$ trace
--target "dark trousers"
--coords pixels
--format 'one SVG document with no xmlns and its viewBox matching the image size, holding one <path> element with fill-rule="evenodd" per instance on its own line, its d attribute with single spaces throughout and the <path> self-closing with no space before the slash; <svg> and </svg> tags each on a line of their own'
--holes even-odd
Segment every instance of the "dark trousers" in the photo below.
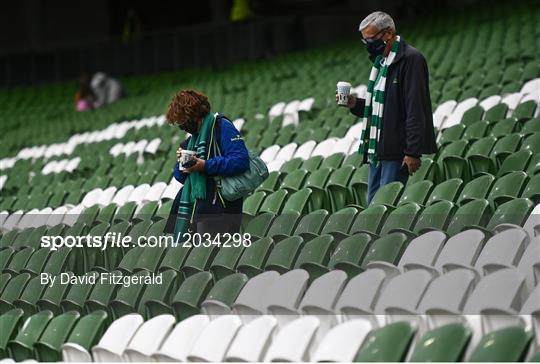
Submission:
<svg viewBox="0 0 540 364">
<path fill-rule="evenodd" d="M 241 220 L 241 216 L 233 214 L 221 214 L 210 217 L 206 217 L 196 221 L 195 228 L 195 232 L 202 235 L 208 233 L 214 238 L 217 234 L 223 234 L 227 233 L 232 234 L 240 232 Z"/>
<path fill-rule="evenodd" d="M 408 178 L 406 167 L 402 167 L 403 162 L 400 160 L 383 160 L 376 164 L 371 164 L 370 166 L 368 182 L 368 203 L 370 203 L 378 189 L 389 183 L 399 181 L 406 185 Z"/>
</svg>

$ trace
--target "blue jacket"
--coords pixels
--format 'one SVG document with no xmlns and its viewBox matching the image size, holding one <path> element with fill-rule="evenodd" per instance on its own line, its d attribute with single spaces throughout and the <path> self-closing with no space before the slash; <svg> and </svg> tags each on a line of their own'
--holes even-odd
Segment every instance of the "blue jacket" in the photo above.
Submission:
<svg viewBox="0 0 540 364">
<path fill-rule="evenodd" d="M 215 156 L 212 148 L 210 148 L 210 154 L 205 163 L 205 174 L 210 177 L 213 176 L 231 176 L 244 172 L 249 169 L 249 154 L 244 142 L 239 132 L 232 123 L 232 122 L 219 114 L 215 127 L 215 134 L 222 156 Z M 237 221 L 239 227 L 242 216 L 242 211 L 243 199 L 239 199 L 235 201 L 225 201 L 224 204 L 217 195 L 214 178 L 207 178 L 206 193 L 206 198 L 202 200 L 197 201 L 194 218 L 195 221 L 199 221 L 205 218 L 210 218 L 218 216 L 224 213 L 228 214 L 229 218 Z M 181 193 L 181 189 L 175 198 L 167 224 L 166 231 L 172 231 L 173 229 Z M 183 184 L 188 175 L 181 171 L 179 164 L 176 163 L 173 170 L 173 174 L 176 180 Z M 181 149 L 186 149 L 189 142 L 189 138 L 180 144 Z"/>
<path fill-rule="evenodd" d="M 249 167 L 249 157 L 248 152 L 240 133 L 235 127 L 232 122 L 221 116 L 217 121 L 216 128 L 219 128 L 220 133 L 218 141 L 222 156 L 213 156 L 205 162 L 205 173 L 210 176 L 232 176 L 246 171 Z M 177 162 L 173 171 L 174 178 L 183 184 L 188 175 L 181 170 Z M 180 144 L 182 149 L 187 149 L 190 137 Z"/>
</svg>

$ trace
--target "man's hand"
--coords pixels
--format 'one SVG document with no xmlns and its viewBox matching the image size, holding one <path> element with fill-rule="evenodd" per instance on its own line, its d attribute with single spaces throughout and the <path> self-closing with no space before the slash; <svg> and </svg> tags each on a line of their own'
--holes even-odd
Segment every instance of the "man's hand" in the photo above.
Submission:
<svg viewBox="0 0 540 364">
<path fill-rule="evenodd" d="M 406 165 L 408 170 L 409 175 L 413 175 L 420 167 L 421 166 L 421 162 L 420 158 L 413 157 L 409 156 L 405 156 L 403 160 L 403 164 L 401 165 Z"/>
<path fill-rule="evenodd" d="M 356 98 L 354 95 L 350 94 L 348 97 L 348 101 L 346 107 L 350 109 L 354 107 L 356 104 Z M 336 91 L 336 103 L 338 103 L 338 94 Z M 338 105 L 341 106 L 343 105 Z"/>
<path fill-rule="evenodd" d="M 192 159 L 196 161 L 196 162 L 194 165 L 188 168 L 184 168 L 183 171 L 185 173 L 199 172 L 203 172 L 205 167 L 205 161 L 199 158 L 195 157 Z"/>
</svg>

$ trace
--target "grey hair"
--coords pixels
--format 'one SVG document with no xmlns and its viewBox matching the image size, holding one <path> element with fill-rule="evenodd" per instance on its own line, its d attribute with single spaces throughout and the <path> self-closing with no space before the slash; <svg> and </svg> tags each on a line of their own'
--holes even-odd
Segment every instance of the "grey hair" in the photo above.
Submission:
<svg viewBox="0 0 540 364">
<path fill-rule="evenodd" d="M 363 19 L 359 26 L 359 31 L 361 31 L 371 24 L 373 24 L 379 31 L 388 28 L 392 29 L 394 31 L 396 30 L 394 21 L 390 15 L 384 12 L 380 11 L 375 11 Z"/>
</svg>

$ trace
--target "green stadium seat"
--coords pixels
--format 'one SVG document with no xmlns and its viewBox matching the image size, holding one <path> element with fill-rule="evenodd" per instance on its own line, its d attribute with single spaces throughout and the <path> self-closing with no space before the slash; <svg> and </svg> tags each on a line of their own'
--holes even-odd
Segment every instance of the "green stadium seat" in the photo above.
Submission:
<svg viewBox="0 0 540 364">
<path fill-rule="evenodd" d="M 360 154 L 356 152 L 353 153 L 347 156 L 343 162 L 342 166 L 351 165 L 357 168 L 361 167 L 363 163 L 363 156 Z"/>
<path fill-rule="evenodd" d="M 115 320 L 125 315 L 136 312 L 144 289 L 147 286 L 140 284 L 132 284 L 130 285 L 122 286 L 117 290 L 115 298 L 110 301 L 109 308 L 113 318 Z M 143 279 L 144 276 L 150 276 L 150 272 L 146 271 L 140 271 L 132 275 Z M 144 314 L 143 310 L 142 314 Z"/>
<path fill-rule="evenodd" d="M 469 143 L 475 141 L 484 137 L 488 135 L 490 125 L 486 120 L 481 120 L 473 123 L 468 126 L 465 131 L 462 137 L 465 140 L 469 141 Z"/>
<path fill-rule="evenodd" d="M 213 278 L 211 273 L 207 272 L 200 272 L 185 279 L 171 301 L 171 306 L 178 321 L 183 320 L 200 312 L 200 305 L 203 299 L 206 297 L 213 285 Z"/>
<path fill-rule="evenodd" d="M 431 193 L 433 188 L 433 182 L 429 180 L 425 180 L 423 181 L 419 181 L 413 184 L 407 184 L 407 185 L 399 199 L 397 206 L 400 206 L 410 202 L 416 203 L 422 206 L 425 204 L 428 197 Z"/>
<path fill-rule="evenodd" d="M 528 177 L 526 173 L 521 171 L 509 173 L 502 177 L 496 180 L 488 196 L 488 199 L 492 204 L 495 208 L 506 202 L 507 202 L 520 195 L 528 181 Z"/>
<path fill-rule="evenodd" d="M 93 205 L 83 210 L 83 211 L 79 216 L 77 220 L 78 223 L 81 223 L 85 225 L 90 227 L 93 226 L 95 220 L 101 208 L 97 205 Z"/>
<path fill-rule="evenodd" d="M 463 361 L 466 349 L 472 335 L 471 331 L 463 325 L 459 323 L 451 323 L 432 330 L 423 335 L 419 342 L 416 346 L 409 360 L 412 362 L 459 362 Z"/>
<path fill-rule="evenodd" d="M 359 213 L 356 217 L 351 227 L 349 232 L 350 234 L 365 233 L 373 237 L 377 237 L 385 221 L 387 216 L 390 212 L 390 210 L 387 206 L 381 205 L 372 205 L 367 208 Z"/>
<path fill-rule="evenodd" d="M 37 309 L 40 311 L 44 310 L 48 310 L 52 312 L 56 315 L 60 314 L 62 311 L 61 305 L 61 301 L 70 288 L 71 284 L 60 284 L 61 276 L 56 274 L 56 284 L 46 287 L 45 291 L 41 297 L 37 302 Z M 73 276 L 72 272 L 67 273 L 71 276 Z"/>
<path fill-rule="evenodd" d="M 489 219 L 492 215 L 492 210 L 488 201 L 484 199 L 474 199 L 462 204 L 457 210 L 448 225 L 447 233 L 451 236 L 456 234 L 468 228 L 475 228 L 479 226 L 482 227 L 486 226 Z"/>
<path fill-rule="evenodd" d="M 539 173 L 540 171 L 540 153 L 533 155 L 530 161 L 526 171 L 528 175 L 535 175 Z"/>
<path fill-rule="evenodd" d="M 229 247 L 224 247 L 218 251 L 209 269 L 214 277 L 218 280 L 223 278 L 231 274 L 235 273 L 236 267 L 245 248 L 243 244 L 237 245 L 231 241 Z"/>
<path fill-rule="evenodd" d="M 380 235 L 383 236 L 395 230 L 398 231 L 411 231 L 422 209 L 418 204 L 413 203 L 409 203 L 398 207 L 389 214 L 386 220 L 381 229 Z"/>
<path fill-rule="evenodd" d="M 14 303 L 21 295 L 23 293 L 26 286 L 30 282 L 31 278 L 30 274 L 26 273 L 24 273 L 14 276 L 9 280 L 4 288 L 0 297 L 0 314 L 3 314 L 15 308 Z"/>
<path fill-rule="evenodd" d="M 300 168 L 303 162 L 304 161 L 300 158 L 293 158 L 285 163 L 281 166 L 280 171 L 282 173 L 291 173 L 296 170 Z M 266 181 L 272 177 L 270 175 L 275 172 L 271 172 L 268 178 L 259 188 L 264 185 L 266 186 Z M 275 187 L 272 190 L 273 192 L 279 183 L 279 180 L 277 180 L 273 186 Z"/>
<path fill-rule="evenodd" d="M 55 362 L 62 361 L 61 347 L 68 338 L 71 331 L 75 326 L 81 315 L 76 311 L 70 311 L 57 316 L 51 319 L 38 341 L 34 343 L 36 359 L 42 362 Z"/>
<path fill-rule="evenodd" d="M 512 115 L 514 118 L 521 119 L 528 119 L 533 117 L 535 112 L 537 108 L 537 104 L 534 100 L 530 100 L 519 104 L 514 111 Z"/>
<path fill-rule="evenodd" d="M 230 313 L 230 309 L 244 286 L 247 282 L 248 278 L 245 274 L 239 273 L 235 273 L 221 279 L 216 282 L 202 303 L 201 308 L 209 315 L 217 315 Z"/>
<path fill-rule="evenodd" d="M 107 281 L 102 281 L 98 279 L 95 284 L 83 305 L 83 309 L 85 313 L 104 311 L 108 312 L 110 303 L 115 296 L 119 286 Z M 116 270 L 110 274 L 117 275 L 122 275 L 122 272 Z"/>
<path fill-rule="evenodd" d="M 504 223 L 522 226 L 525 222 L 531 211 L 534 206 L 530 200 L 523 198 L 516 198 L 498 206 L 488 224 L 486 228 L 487 232 L 492 232 L 497 225 Z"/>
<path fill-rule="evenodd" d="M 355 170 L 354 174 L 353 174 L 349 183 L 349 187 L 351 191 L 354 198 L 354 203 L 361 206 L 367 206 L 367 194 L 368 186 L 369 166 L 370 165 L 366 164 Z"/>
<path fill-rule="evenodd" d="M 312 212 L 307 215 L 303 216 L 300 220 L 294 232 L 294 236 L 295 235 L 301 236 L 304 240 L 308 240 L 312 238 L 317 237 L 322 229 L 323 225 L 326 221 L 328 217 L 329 213 L 327 210 L 320 209 Z"/>
<path fill-rule="evenodd" d="M 326 186 L 329 199 L 329 203 L 326 205 L 328 209 L 335 212 L 343 208 L 349 203 L 354 202 L 349 190 L 348 186 L 355 169 L 353 166 L 345 166 L 334 171 L 330 176 Z"/>
<path fill-rule="evenodd" d="M 474 350 L 469 358 L 470 362 L 519 362 L 524 361 L 531 339 L 531 335 L 521 327 L 507 327 L 507 328 L 496 330 L 484 336 Z"/>
<path fill-rule="evenodd" d="M 432 230 L 446 231 L 449 222 L 456 209 L 456 207 L 453 202 L 446 200 L 440 201 L 430 205 L 425 208 L 420 215 L 414 227 L 414 233 L 419 235 Z"/>
<path fill-rule="evenodd" d="M 344 160 L 345 156 L 344 154 L 340 153 L 336 153 L 324 158 L 324 159 L 319 167 L 320 168 L 330 168 L 335 170 L 340 168 Z"/>
<path fill-rule="evenodd" d="M 0 251 L 0 272 L 4 270 L 10 261 L 11 257 L 15 255 L 15 251 L 11 247 L 7 247 Z"/>
<path fill-rule="evenodd" d="M 457 199 L 462 189 L 463 181 L 459 178 L 454 178 L 446 181 L 435 186 L 433 190 L 429 196 L 427 200 L 426 205 L 430 205 L 440 201 L 449 201 L 453 202 Z"/>
<path fill-rule="evenodd" d="M 250 246 L 246 247 L 238 263 L 237 268 L 238 272 L 246 274 L 250 278 L 262 272 L 265 264 L 270 254 L 274 244 L 271 238 L 266 237 L 253 242 Z"/>
<path fill-rule="evenodd" d="M 172 314 L 172 310 L 168 303 L 170 302 L 172 297 L 178 290 L 181 277 L 175 270 L 167 270 L 162 273 L 162 284 L 153 284 L 147 285 L 141 298 L 139 303 L 138 312 L 148 319 L 164 314 Z"/>
<path fill-rule="evenodd" d="M 106 329 L 108 322 L 108 316 L 106 311 L 100 310 L 91 313 L 79 319 L 66 342 L 62 347 L 62 356 L 65 361 L 90 361 L 91 359 L 89 353 L 92 347 L 96 345 Z"/>
<path fill-rule="evenodd" d="M 269 195 L 268 195 L 262 204 L 259 209 L 259 213 L 265 212 L 272 213 L 276 215 L 280 213 L 284 205 L 285 201 L 288 196 L 288 192 L 285 190 L 279 190 Z"/>
<path fill-rule="evenodd" d="M 530 199 L 534 204 L 536 204 L 540 203 L 540 175 L 535 175 L 530 178 L 521 195 L 521 197 Z"/>
<path fill-rule="evenodd" d="M 257 239 L 261 238 L 265 236 L 273 221 L 275 217 L 275 214 L 268 212 L 264 212 L 266 213 L 262 213 L 250 220 L 245 229 L 244 232 L 252 236 Z"/>
<path fill-rule="evenodd" d="M 80 313 L 84 313 L 84 304 L 89 296 L 92 289 L 93 289 L 93 285 L 84 281 L 81 283 L 69 286 L 66 296 L 61 300 L 60 305 L 63 312 L 76 311 Z M 86 275 L 89 276 L 98 277 L 98 272 L 91 272 Z M 42 307 L 38 301 L 38 306 Z"/>
<path fill-rule="evenodd" d="M 297 211 L 291 212 L 284 208 L 285 212 L 275 218 L 267 233 L 267 236 L 273 239 L 276 243 L 292 235 L 293 232 L 297 225 L 299 220 L 302 215 Z"/>
<path fill-rule="evenodd" d="M 382 261 L 396 265 L 406 247 L 408 240 L 407 235 L 399 232 L 395 232 L 384 236 L 372 242 L 369 249 L 364 257 L 360 266 L 362 270 L 366 269 L 369 263 L 373 262 Z"/>
<path fill-rule="evenodd" d="M 270 253 L 265 265 L 265 270 L 271 270 L 276 271 L 282 274 L 292 269 L 304 244 L 303 239 L 299 236 L 291 236 L 277 243 Z"/>
<path fill-rule="evenodd" d="M 505 103 L 500 103 L 496 105 L 487 110 L 486 111 L 484 115 L 484 119 L 490 121 L 496 121 L 504 119 L 508 111 L 508 105 Z"/>
<path fill-rule="evenodd" d="M 127 202 L 123 205 L 118 208 L 115 215 L 114 216 L 113 223 L 117 223 L 125 221 L 128 222 L 132 222 L 133 217 L 135 212 L 137 208 L 137 203 L 133 201 L 129 201 L 131 202 Z"/>
<path fill-rule="evenodd" d="M 372 239 L 370 235 L 365 233 L 358 233 L 344 239 L 339 243 L 329 259 L 328 267 L 331 271 L 337 269 L 346 272 L 349 278 L 351 278 L 362 272 L 360 265 L 368 250 Z"/>
<path fill-rule="evenodd" d="M 20 309 L 13 309 L 0 316 L 0 358 L 3 359 L 8 357 L 7 346 L 9 341 L 13 339 L 17 334 L 21 327 L 23 323 L 23 318 L 24 312 Z"/>
<path fill-rule="evenodd" d="M 159 207 L 159 202 L 157 201 L 149 201 L 142 206 L 139 211 L 134 214 L 133 218 L 133 222 L 137 222 L 145 220 L 152 220 L 153 216 L 155 215 Z"/>
<path fill-rule="evenodd" d="M 360 349 L 355 358 L 354 362 L 399 362 L 404 361 L 408 351 L 409 346 L 414 336 L 416 330 L 410 323 L 403 321 L 386 325 L 371 332 Z"/>
<path fill-rule="evenodd" d="M 313 210 L 313 204 L 311 198 L 313 191 L 309 188 L 305 188 L 291 194 L 286 201 L 282 211 L 282 214 L 298 213 L 301 214 L 307 213 L 308 211 Z"/>
<path fill-rule="evenodd" d="M 327 234 L 332 235 L 336 243 L 344 238 L 348 236 L 349 230 L 355 218 L 358 213 L 358 209 L 355 207 L 346 207 L 330 215 L 323 227 L 320 234 Z"/>
<path fill-rule="evenodd" d="M 326 195 L 327 191 L 326 188 L 329 178 L 332 173 L 332 170 L 328 168 L 319 169 L 310 174 L 304 186 L 305 188 L 309 188 L 312 192 L 310 197 L 311 203 L 310 209 L 313 210 L 321 209 L 325 207 L 326 199 Z"/>
<path fill-rule="evenodd" d="M 283 180 L 281 184 L 280 188 L 286 190 L 290 193 L 293 193 L 301 189 L 306 180 L 310 173 L 307 170 L 299 169 L 296 170 L 291 172 L 286 175 Z"/>
<path fill-rule="evenodd" d="M 462 191 L 457 201 L 458 205 L 462 205 L 476 199 L 485 199 L 489 193 L 493 184 L 495 180 L 494 176 L 487 174 L 478 177 L 469 182 L 464 186 Z"/>
<path fill-rule="evenodd" d="M 533 153 L 540 153 L 540 132 L 536 132 L 536 133 L 529 135 L 523 142 L 521 148 L 522 149 L 531 151 Z"/>
<path fill-rule="evenodd" d="M 500 138 L 516 132 L 519 128 L 519 123 L 513 118 L 509 118 L 498 121 L 494 124 L 490 132 L 491 135 L 497 138 Z"/>
<path fill-rule="evenodd" d="M 458 124 L 448 128 L 444 129 L 444 130 L 441 134 L 441 139 L 440 137 L 439 143 L 442 147 L 453 142 L 460 140 L 466 128 L 464 124 Z"/>
<path fill-rule="evenodd" d="M 267 178 L 257 189 L 257 191 L 260 191 L 265 192 L 269 194 L 272 193 L 277 190 L 278 187 L 283 176 L 281 172 L 277 171 L 272 171 L 274 172 L 270 172 Z"/>
<path fill-rule="evenodd" d="M 319 155 L 320 156 L 314 156 L 310 158 L 307 160 L 303 161 L 301 168 L 308 171 L 309 172 L 313 172 L 317 170 L 318 170 L 324 158 L 323 157 Z"/>
<path fill-rule="evenodd" d="M 153 221 L 156 221 L 164 219 L 166 220 L 169 216 L 173 204 L 173 200 L 165 200 L 167 201 L 162 201 L 160 206 L 152 218 Z"/>
<path fill-rule="evenodd" d="M 194 246 L 190 251 L 181 269 L 185 276 L 188 277 L 199 272 L 206 271 L 209 269 L 210 265 L 214 259 L 219 249 L 216 245 L 204 246 L 202 241 L 200 246 Z"/>
<path fill-rule="evenodd" d="M 41 278 L 37 276 L 28 281 L 24 289 L 19 297 L 12 302 L 14 306 L 23 310 L 26 317 L 30 316 L 38 312 L 37 302 L 41 297 L 47 286 L 41 283 Z"/>
<path fill-rule="evenodd" d="M 396 205 L 402 193 L 404 188 L 402 182 L 393 182 L 388 184 L 378 189 L 369 205 L 384 205 L 392 207 Z"/>
<path fill-rule="evenodd" d="M 7 345 L 9 357 L 19 362 L 25 360 L 34 359 L 34 345 L 38 340 L 53 317 L 52 311 L 42 311 L 28 317 L 14 339 L 10 340 Z"/>
<path fill-rule="evenodd" d="M 329 271 L 327 267 L 330 256 L 333 250 L 334 238 L 328 234 L 324 234 L 306 243 L 302 249 L 295 263 L 295 268 L 305 269 L 309 273 L 311 282 L 312 281 Z"/>
<path fill-rule="evenodd" d="M 519 171 L 525 171 L 528 164 L 532 156 L 531 152 L 527 150 L 520 150 L 507 156 L 501 164 L 497 172 L 497 177 L 501 177 L 510 172 Z"/>
</svg>

